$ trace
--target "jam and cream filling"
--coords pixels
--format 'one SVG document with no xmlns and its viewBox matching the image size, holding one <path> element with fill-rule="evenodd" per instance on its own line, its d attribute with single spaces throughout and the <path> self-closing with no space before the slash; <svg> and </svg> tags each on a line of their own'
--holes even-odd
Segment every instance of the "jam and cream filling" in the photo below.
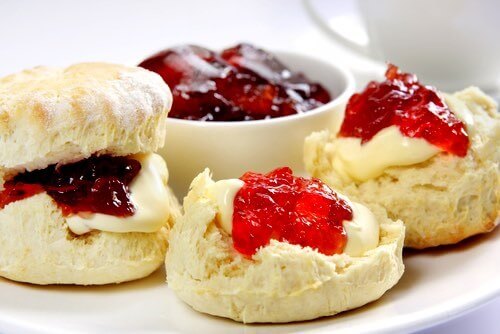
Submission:
<svg viewBox="0 0 500 334">
<path fill-rule="evenodd" d="M 77 234 L 83 234 L 95 229 L 110 232 L 155 232 L 163 226 L 169 215 L 167 182 L 168 178 L 168 171 L 164 160 L 158 155 L 151 153 L 119 157 L 115 157 L 107 155 L 94 156 L 72 163 L 60 165 L 51 165 L 44 169 L 26 172 L 18 174 L 3 184 L 3 188 L 0 192 L 0 209 L 10 204 L 44 192 L 50 196 L 61 210 L 71 231 Z"/>
<path fill-rule="evenodd" d="M 120 233 L 135 232 L 139 232 L 150 233 L 158 231 L 164 225 L 169 216 L 167 183 L 168 179 L 168 171 L 165 161 L 157 154 L 150 153 L 146 154 L 137 154 L 130 157 L 141 163 L 141 169 L 136 177 L 129 185 L 130 191 L 130 200 L 136 209 L 134 214 L 129 216 L 123 217 L 99 213 L 84 213 L 72 215 L 66 218 L 67 223 L 72 232 L 76 234 L 83 234 L 95 230 Z"/>
<path fill-rule="evenodd" d="M 312 196 L 308 192 L 305 196 L 299 194 L 299 202 L 308 197 L 305 204 L 301 202 L 295 205 L 294 211 L 298 206 L 300 211 L 309 206 L 301 215 L 293 217 L 301 217 L 301 222 L 279 222 L 283 226 L 275 227 L 270 238 L 281 239 L 280 229 L 286 229 L 291 233 L 296 233 L 300 236 L 291 240 L 281 238 L 285 241 L 315 248 L 319 251 L 328 255 L 335 253 L 343 253 L 353 256 L 362 256 L 365 252 L 377 247 L 379 243 L 379 224 L 371 211 L 361 204 L 349 201 L 345 196 L 334 194 L 339 197 L 331 197 L 333 190 L 322 188 L 323 184 L 320 184 L 319 192 L 326 191 L 325 197 Z M 232 219 L 235 215 L 235 201 L 242 200 L 238 197 L 241 189 L 245 186 L 245 182 L 240 179 L 228 179 L 215 182 L 209 189 L 209 195 L 217 205 L 217 222 L 226 233 L 233 236 L 235 225 L 242 222 Z M 332 209 L 347 212 L 347 208 L 350 214 L 346 215 L 349 219 L 340 220 L 340 226 L 332 222 L 325 222 L 325 218 L 329 220 Z M 275 182 L 276 187 L 269 193 L 256 192 L 255 196 L 267 197 L 277 193 L 276 189 L 285 188 L 290 185 L 280 185 Z M 280 211 L 281 217 L 287 217 L 290 213 L 286 213 L 287 205 L 277 205 L 275 210 Z M 328 204 L 325 198 L 333 201 L 338 200 L 343 202 L 343 207 L 332 206 L 325 209 Z M 340 243 L 341 247 L 334 246 L 325 247 L 320 238 Z M 265 211 L 269 219 L 267 225 L 278 224 L 273 219 L 275 213 Z M 328 233 L 344 235 L 346 239 L 345 244 L 340 237 L 329 238 Z M 250 220 L 259 215 L 259 208 L 253 213 L 245 213 Z M 277 202 L 281 201 L 288 202 L 283 196 L 288 196 L 284 190 Z M 306 179 L 295 178 L 305 183 L 305 188 L 309 186 Z M 250 232 L 255 236 L 259 236 L 259 232 L 254 229 Z M 270 240 L 261 240 L 263 247 Z M 236 245 L 237 250 L 246 248 Z M 304 191 L 304 184 L 299 187 Z M 323 212 L 328 217 L 321 217 Z M 311 224 L 318 224 L 318 229 Z M 239 240 L 233 238 L 233 243 Z M 251 255 L 251 253 L 242 253 L 246 255 Z M 312 232 L 307 230 L 312 228 Z M 270 227 L 266 226 L 264 230 Z"/>
</svg>

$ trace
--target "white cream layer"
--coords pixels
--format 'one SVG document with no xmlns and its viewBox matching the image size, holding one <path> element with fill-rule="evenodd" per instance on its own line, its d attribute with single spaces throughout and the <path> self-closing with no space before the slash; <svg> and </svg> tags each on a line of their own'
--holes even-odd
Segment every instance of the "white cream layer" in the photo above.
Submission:
<svg viewBox="0 0 500 334">
<path fill-rule="evenodd" d="M 348 180 L 364 181 L 381 175 L 386 168 L 393 166 L 404 166 L 416 164 L 425 161 L 442 151 L 439 148 L 429 143 L 424 138 L 411 138 L 403 135 L 397 126 L 390 126 L 380 131 L 369 141 L 363 144 L 360 138 L 342 137 L 338 137 L 325 148 L 332 158 L 332 166 L 339 175 Z"/>
<path fill-rule="evenodd" d="M 379 241 L 379 225 L 375 217 L 371 211 L 361 204 L 349 201 L 345 196 L 340 196 L 346 200 L 352 209 L 353 213 L 353 219 L 349 221 L 344 221 L 343 224 L 347 234 L 347 243 L 344 249 L 344 253 L 353 256 L 361 256 L 367 251 L 378 247 Z M 237 193 L 245 183 L 238 179 L 228 179 L 215 182 L 210 189 L 209 193 L 213 200 L 217 203 L 218 209 L 217 219 L 219 224 L 224 231 L 230 235 L 232 234 L 232 218 L 234 210 L 234 199 Z"/>
<path fill-rule="evenodd" d="M 127 217 L 119 217 L 98 213 L 89 213 L 73 215 L 65 218 L 71 231 L 76 234 L 83 234 L 95 230 L 120 233 L 135 232 L 141 232 L 150 233 L 158 231 L 165 223 L 169 217 L 168 196 L 167 188 L 168 174 L 166 163 L 159 155 L 152 153 L 146 154 L 137 154 L 130 157 L 137 160 L 141 163 L 141 169 L 137 176 L 130 184 L 130 198 L 136 209 L 134 215 Z"/>
<path fill-rule="evenodd" d="M 343 252 L 351 256 L 361 256 L 366 252 L 379 246 L 379 233 L 380 229 L 378 221 L 372 212 L 365 206 L 359 203 L 350 201 L 347 197 L 341 196 L 350 206 L 353 213 L 353 217 L 351 221 L 344 220 L 343 225 L 347 235 L 347 242 Z"/>
<path fill-rule="evenodd" d="M 237 193 L 243 186 L 244 182 L 238 179 L 224 179 L 226 180 L 221 180 L 214 183 L 211 189 L 211 194 L 212 198 L 216 201 L 218 207 L 217 218 L 218 221 L 223 230 L 227 232 L 230 236 L 232 233 L 232 220 L 234 209 L 234 200 Z"/>
</svg>

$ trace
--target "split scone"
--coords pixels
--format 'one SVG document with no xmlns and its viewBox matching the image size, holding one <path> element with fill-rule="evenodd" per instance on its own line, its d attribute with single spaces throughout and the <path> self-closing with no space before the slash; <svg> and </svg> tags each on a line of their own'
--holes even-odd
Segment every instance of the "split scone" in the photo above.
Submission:
<svg viewBox="0 0 500 334">
<path fill-rule="evenodd" d="M 0 221 L 0 276 L 17 281 L 39 284 L 77 284 L 86 285 L 116 283 L 146 277 L 163 263 L 167 247 L 167 235 L 174 218 L 180 213 L 177 201 L 167 186 L 168 174 L 166 165 L 162 158 L 152 152 L 164 144 L 166 120 L 172 99 L 169 89 L 158 75 L 140 68 L 100 63 L 77 64 L 66 69 L 39 67 L 0 79 Z"/>
<path fill-rule="evenodd" d="M 413 75 L 401 73 L 391 64 L 383 82 L 371 82 L 362 93 L 353 95 L 348 103 L 342 124 L 338 133 L 320 132 L 311 134 L 305 141 L 305 165 L 309 172 L 354 199 L 366 204 L 377 204 L 383 206 L 391 219 L 401 219 L 406 227 L 405 246 L 421 248 L 454 243 L 473 235 L 490 231 L 497 225 L 500 206 L 499 164 L 500 160 L 500 122 L 496 103 L 474 86 L 451 95 L 438 93 L 431 87 L 421 85 Z"/>
<path fill-rule="evenodd" d="M 264 322 L 287 322 L 305 320 L 331 315 L 361 306 L 377 299 L 398 282 L 403 273 L 402 252 L 404 229 L 402 222 L 388 219 L 383 209 L 374 207 L 373 211 L 336 193 L 319 180 L 294 177 L 289 168 L 281 168 L 267 174 L 247 173 L 240 178 L 213 182 L 207 169 L 192 181 L 190 191 L 184 201 L 184 214 L 177 222 L 169 237 L 170 247 L 167 253 L 166 266 L 168 284 L 182 300 L 198 311 L 247 323 Z"/>
</svg>

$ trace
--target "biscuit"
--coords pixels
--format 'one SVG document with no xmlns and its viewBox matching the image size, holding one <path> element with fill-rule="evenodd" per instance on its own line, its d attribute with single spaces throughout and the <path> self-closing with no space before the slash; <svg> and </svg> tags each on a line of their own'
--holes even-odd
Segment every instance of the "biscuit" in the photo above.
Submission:
<svg viewBox="0 0 500 334">
<path fill-rule="evenodd" d="M 166 118 L 172 102 L 172 96 L 168 87 L 158 75 L 140 68 L 101 63 L 87 63 L 74 65 L 64 69 L 39 67 L 8 76 L 0 80 L 0 191 L 5 182 L 18 173 L 44 168 L 53 164 L 62 164 L 78 161 L 94 155 L 107 154 L 115 156 L 126 156 L 138 153 L 149 153 L 164 145 L 166 130 Z M 0 276 L 13 280 L 38 284 L 79 284 L 84 285 L 118 283 L 147 276 L 163 263 L 168 244 L 167 237 L 170 228 L 180 212 L 180 207 L 173 193 L 168 189 L 165 206 L 170 209 L 157 218 L 158 230 L 152 233 L 114 233 L 96 230 L 80 235 L 72 234 L 60 207 L 48 194 L 42 193 L 9 203 L 0 210 Z M 167 176 L 161 185 L 167 189 Z"/>
<path fill-rule="evenodd" d="M 313 319 L 334 314 L 361 306 L 379 298 L 399 280 L 403 272 L 402 253 L 404 227 L 402 223 L 389 220 L 382 208 L 374 208 L 373 212 L 379 221 L 381 230 L 379 246 L 357 258 L 343 254 L 328 256 L 309 248 L 272 240 L 268 246 L 261 248 L 250 260 L 234 250 L 231 237 L 222 231 L 216 222 L 217 206 L 206 192 L 212 182 L 209 172 L 205 172 L 196 177 L 184 202 L 184 214 L 177 222 L 170 234 L 170 247 L 167 254 L 166 265 L 168 285 L 182 300 L 198 311 L 247 323 L 262 322 L 287 322 Z"/>
<path fill-rule="evenodd" d="M 332 167 L 332 153 L 329 146 L 336 136 L 325 131 L 311 134 L 305 141 L 304 158 L 307 171 L 353 199 L 369 205 L 376 204 L 383 206 L 391 219 L 401 219 L 406 227 L 405 245 L 414 248 L 423 248 L 456 243 L 470 236 L 491 231 L 497 225 L 500 208 L 500 176 L 499 172 L 500 154 L 500 120 L 495 102 L 478 89 L 472 87 L 445 97 L 447 103 L 453 111 L 464 111 L 472 118 L 465 122 L 471 144 L 467 155 L 463 158 L 443 153 L 438 154 L 426 161 L 414 165 L 388 168 L 378 177 L 362 182 L 347 180 L 339 175 Z M 455 112 L 458 116 L 464 119 L 462 112 Z"/>
</svg>

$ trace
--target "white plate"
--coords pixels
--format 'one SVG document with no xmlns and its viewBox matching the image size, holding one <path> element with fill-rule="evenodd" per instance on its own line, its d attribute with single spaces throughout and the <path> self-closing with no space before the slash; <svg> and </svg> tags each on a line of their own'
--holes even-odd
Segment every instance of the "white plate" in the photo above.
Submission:
<svg viewBox="0 0 500 334">
<path fill-rule="evenodd" d="M 292 333 L 397 332 L 418 330 L 446 320 L 473 309 L 500 294 L 500 264 L 498 257 L 500 250 L 500 229 L 492 233 L 473 238 L 453 247 L 444 247 L 424 252 L 406 251 L 405 255 L 406 271 L 399 284 L 379 300 L 362 308 L 335 316 L 312 321 L 280 325 L 246 325 L 197 313 L 179 301 L 164 283 L 164 273 L 160 271 L 143 280 L 120 285 L 99 287 L 40 287 L 0 280 L 0 333 L 64 333 L 68 332 L 117 333 L 212 333 L 216 334 L 237 333 Z"/>
</svg>

